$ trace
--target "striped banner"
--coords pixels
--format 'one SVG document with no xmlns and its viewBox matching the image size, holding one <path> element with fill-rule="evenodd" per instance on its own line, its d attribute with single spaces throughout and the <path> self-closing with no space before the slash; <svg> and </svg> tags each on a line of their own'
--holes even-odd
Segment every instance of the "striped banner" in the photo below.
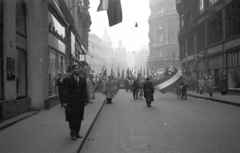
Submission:
<svg viewBox="0 0 240 153">
<path fill-rule="evenodd" d="M 175 67 L 175 71 L 171 74 L 170 74 L 164 78 L 156 81 L 154 83 L 153 81 L 154 88 L 158 90 L 162 93 L 164 93 L 168 92 L 177 87 L 177 85 L 179 85 L 183 80 L 182 76 L 178 73 L 177 69 Z"/>
</svg>

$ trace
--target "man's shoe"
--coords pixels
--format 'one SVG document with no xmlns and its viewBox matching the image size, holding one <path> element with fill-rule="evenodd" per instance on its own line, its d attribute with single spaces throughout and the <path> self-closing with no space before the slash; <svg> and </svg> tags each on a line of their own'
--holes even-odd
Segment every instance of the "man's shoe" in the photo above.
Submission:
<svg viewBox="0 0 240 153">
<path fill-rule="evenodd" d="M 71 139 L 73 140 L 77 140 L 77 137 L 76 136 L 72 136 Z"/>
<path fill-rule="evenodd" d="M 77 138 L 82 138 L 82 136 L 78 135 L 77 134 Z"/>
</svg>

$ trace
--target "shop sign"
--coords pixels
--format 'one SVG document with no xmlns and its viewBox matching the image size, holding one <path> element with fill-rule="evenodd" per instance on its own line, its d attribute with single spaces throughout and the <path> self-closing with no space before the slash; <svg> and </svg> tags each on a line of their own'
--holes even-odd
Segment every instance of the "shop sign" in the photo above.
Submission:
<svg viewBox="0 0 240 153">
<path fill-rule="evenodd" d="M 229 49 L 239 46 L 240 46 L 240 37 L 235 39 L 234 39 L 225 43 L 225 48 L 226 50 Z"/>
<path fill-rule="evenodd" d="M 213 54 L 219 52 L 223 51 L 222 50 L 222 44 L 215 46 L 211 48 L 207 49 L 207 55 Z"/>
</svg>

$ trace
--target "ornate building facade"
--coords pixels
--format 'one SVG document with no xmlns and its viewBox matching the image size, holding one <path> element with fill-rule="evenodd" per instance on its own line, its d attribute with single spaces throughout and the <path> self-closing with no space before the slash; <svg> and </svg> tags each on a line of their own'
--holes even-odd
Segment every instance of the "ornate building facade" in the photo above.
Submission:
<svg viewBox="0 0 240 153">
<path fill-rule="evenodd" d="M 177 0 L 177 9 L 179 14 L 180 24 L 179 42 L 180 46 L 180 57 L 182 61 L 182 66 L 184 70 L 184 74 L 187 76 L 196 76 L 197 78 L 202 77 L 206 78 L 212 76 L 215 80 L 215 84 L 218 89 L 220 82 L 222 76 L 226 76 L 227 82 L 228 90 L 239 92 L 240 88 L 240 25 L 240 0 L 199 0 L 195 1 L 189 0 Z"/>
<path fill-rule="evenodd" d="M 91 21 L 88 11 L 89 0 L 72 0 L 70 4 L 68 0 L 39 0 L 35 1 L 31 0 L 0 0 L 0 87 L 0 122 L 7 119 L 23 113 L 30 110 L 35 110 L 48 109 L 58 104 L 59 104 L 58 90 L 56 84 L 58 74 L 65 74 L 68 67 L 71 67 L 73 63 L 78 63 L 82 65 L 86 64 L 86 61 L 81 61 L 81 57 L 85 57 L 87 54 L 88 34 Z"/>
<path fill-rule="evenodd" d="M 179 49 L 178 38 L 179 24 L 179 20 L 178 15 L 176 9 L 176 1 L 174 0 L 150 0 L 150 5 L 151 13 L 149 19 L 149 37 L 150 41 L 149 43 L 150 53 L 148 57 L 148 68 L 156 72 L 163 72 L 165 67 L 172 65 L 173 66 L 178 67 L 176 68 L 181 69 L 181 63 L 179 59 Z"/>
</svg>

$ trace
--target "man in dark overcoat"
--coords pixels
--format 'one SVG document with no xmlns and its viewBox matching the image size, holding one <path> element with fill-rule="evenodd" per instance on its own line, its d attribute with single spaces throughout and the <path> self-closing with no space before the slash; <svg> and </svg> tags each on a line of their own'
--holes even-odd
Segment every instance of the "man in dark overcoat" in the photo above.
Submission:
<svg viewBox="0 0 240 153">
<path fill-rule="evenodd" d="M 129 87 L 129 80 L 127 79 L 126 78 L 124 84 L 125 82 L 125 88 L 128 93 Z"/>
<path fill-rule="evenodd" d="M 133 97 L 134 99 L 138 99 L 139 88 L 140 84 L 139 78 L 138 78 L 134 80 L 132 87 L 133 93 Z"/>
<path fill-rule="evenodd" d="M 63 103 L 64 99 L 63 100 L 64 96 L 64 87 L 62 74 L 57 75 L 60 77 L 57 79 L 57 82 L 58 90 L 60 105 L 61 103 L 61 107 L 63 107 Z"/>
<path fill-rule="evenodd" d="M 65 99 L 64 103 L 66 119 L 69 123 L 70 133 L 72 141 L 77 139 L 82 137 L 79 135 L 82 119 L 83 121 L 84 111 L 84 107 L 88 104 L 89 100 L 88 95 L 86 81 L 86 79 L 80 75 L 79 74 L 80 65 L 73 65 L 72 67 L 73 71 L 74 72 L 64 79 L 64 85 Z"/>
<path fill-rule="evenodd" d="M 149 78 L 150 77 L 147 77 L 145 82 L 143 86 L 144 94 L 145 100 L 146 98 L 146 103 L 147 107 L 151 107 L 151 102 L 154 101 L 154 95 L 153 97 L 154 92 L 154 88 L 152 83 Z"/>
</svg>

